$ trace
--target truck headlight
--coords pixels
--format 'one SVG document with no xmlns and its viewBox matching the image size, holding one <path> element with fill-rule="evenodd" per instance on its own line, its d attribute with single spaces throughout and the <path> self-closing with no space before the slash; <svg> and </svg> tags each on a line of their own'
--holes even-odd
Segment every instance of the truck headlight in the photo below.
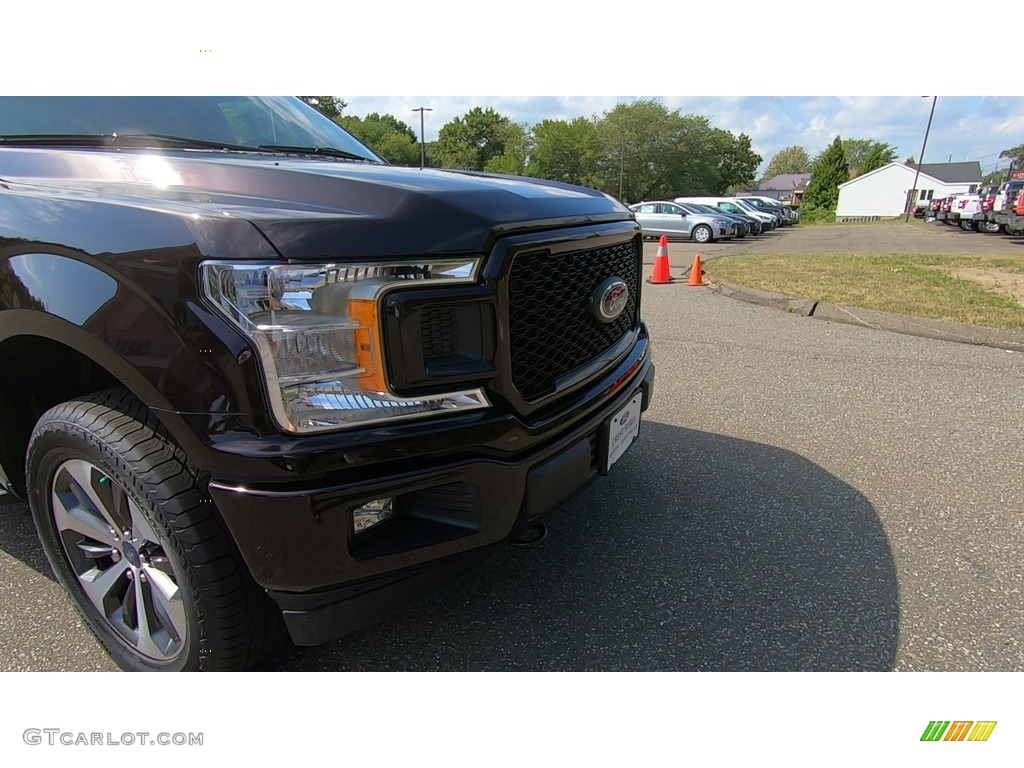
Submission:
<svg viewBox="0 0 1024 768">
<path fill-rule="evenodd" d="M 416 398 L 401 398 L 389 393 L 384 363 L 382 334 L 378 317 L 381 298 L 393 289 L 429 281 L 443 284 L 474 283 L 479 263 L 477 259 L 442 259 L 361 264 L 328 263 L 311 265 L 204 262 L 199 269 L 203 294 L 255 344 L 266 377 L 275 421 L 286 431 L 300 433 L 328 431 L 374 423 L 482 408 L 490 405 L 480 389 Z"/>
</svg>

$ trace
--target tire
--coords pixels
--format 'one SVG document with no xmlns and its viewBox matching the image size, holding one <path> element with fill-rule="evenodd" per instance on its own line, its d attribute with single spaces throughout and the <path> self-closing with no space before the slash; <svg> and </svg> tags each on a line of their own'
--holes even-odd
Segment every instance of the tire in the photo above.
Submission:
<svg viewBox="0 0 1024 768">
<path fill-rule="evenodd" d="M 123 389 L 114 389 L 66 402 L 47 411 L 34 426 L 27 454 L 29 503 L 44 552 L 77 611 L 114 661 L 126 671 L 220 671 L 248 669 L 258 663 L 285 638 L 280 612 L 253 581 L 205 491 L 206 479 L 188 465 L 186 456 L 148 409 Z"/>
<path fill-rule="evenodd" d="M 980 224 L 980 231 L 989 234 L 998 234 L 1004 232 L 1004 225 L 996 222 L 987 221 Z"/>
<path fill-rule="evenodd" d="M 692 239 L 700 243 L 707 243 L 713 241 L 713 233 L 710 227 L 703 225 L 699 225 L 694 228 L 691 234 Z"/>
<path fill-rule="evenodd" d="M 962 219 L 960 222 L 960 227 L 963 231 L 972 232 L 977 232 L 977 224 L 972 220 L 966 220 Z"/>
</svg>

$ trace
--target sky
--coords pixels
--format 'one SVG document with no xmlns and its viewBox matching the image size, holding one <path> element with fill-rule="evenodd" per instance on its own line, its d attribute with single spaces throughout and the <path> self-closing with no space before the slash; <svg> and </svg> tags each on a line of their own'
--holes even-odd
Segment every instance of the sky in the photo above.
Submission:
<svg viewBox="0 0 1024 768">
<path fill-rule="evenodd" d="M 813 156 L 827 146 L 837 135 L 847 138 L 867 138 L 886 142 L 897 147 L 899 161 L 911 156 L 919 160 L 932 102 L 931 97 L 736 96 L 714 97 L 653 96 L 672 110 L 707 116 L 716 127 L 751 136 L 753 149 L 763 157 L 762 170 L 778 150 L 798 143 Z M 985 173 L 1009 163 L 998 156 L 1005 149 L 1024 143 L 1024 97 L 942 97 L 937 99 L 923 162 L 979 160 Z M 429 96 L 366 97 L 341 96 L 348 104 L 344 114 L 363 116 L 373 112 L 387 112 L 404 121 L 420 135 L 420 115 L 411 110 L 422 105 L 434 110 L 425 114 L 423 130 L 426 141 L 436 140 L 438 130 L 447 122 L 476 106 L 491 107 L 517 122 L 534 124 L 546 118 L 561 119 L 599 115 L 621 102 L 628 102 L 640 97 L 531 96 L 521 97 L 484 96 L 472 97 Z"/>
<path fill-rule="evenodd" d="M 732 0 L 727 7 L 678 3 L 658 8 L 655 25 L 644 7 L 609 6 L 602 12 L 592 3 L 519 0 L 512 6 L 483 6 L 463 0 L 392 0 L 385 6 L 305 0 L 298 12 L 270 19 L 239 0 L 176 0 L 174 14 L 161 13 L 157 6 L 98 20 L 93 5 L 54 0 L 44 6 L 17 3 L 5 16 L 5 53 L 10 61 L 33 61 L 33 66 L 0 71 L 0 94 L 337 94 L 348 102 L 347 114 L 391 113 L 419 132 L 419 116 L 411 109 L 426 105 L 425 136 L 430 141 L 444 123 L 476 106 L 492 107 L 519 122 L 599 115 L 621 101 L 655 97 L 672 109 L 709 116 L 716 127 L 749 135 L 765 166 L 778 150 L 797 143 L 814 155 L 836 136 L 877 139 L 897 146 L 899 159 L 919 156 L 932 99 L 915 94 L 940 92 L 924 161 L 979 160 L 985 172 L 998 167 L 1000 151 L 1024 143 L 1024 96 L 1002 96 L 995 88 L 1022 90 L 1011 79 L 990 77 L 987 67 L 1008 66 L 1005 58 L 978 58 L 960 26 L 941 14 L 922 13 L 920 4 L 857 0 L 856 12 L 824 13 L 820 0 L 789 0 L 780 7 L 759 0 Z M 45 17 L 48 56 L 40 57 L 35 29 Z"/>
</svg>

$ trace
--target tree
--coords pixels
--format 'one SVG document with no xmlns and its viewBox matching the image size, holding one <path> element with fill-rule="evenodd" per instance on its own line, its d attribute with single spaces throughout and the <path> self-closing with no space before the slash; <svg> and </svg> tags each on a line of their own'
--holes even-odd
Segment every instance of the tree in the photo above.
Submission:
<svg viewBox="0 0 1024 768">
<path fill-rule="evenodd" d="M 859 174 L 868 155 L 877 148 L 881 148 L 883 155 L 886 159 L 883 165 L 897 158 L 897 149 L 890 144 L 871 139 L 846 139 L 842 142 L 845 155 L 849 168 L 856 170 Z M 815 163 L 822 158 L 824 151 L 815 158 Z"/>
<path fill-rule="evenodd" d="M 664 188 L 656 193 L 661 197 L 707 193 L 715 194 L 723 191 L 728 184 L 723 182 L 723 176 L 730 171 L 723 167 L 726 162 L 726 156 L 732 149 L 736 139 L 730 133 L 713 128 L 708 118 L 698 115 L 681 115 L 676 111 L 669 114 L 667 141 L 671 150 L 657 159 Z"/>
<path fill-rule="evenodd" d="M 982 182 L 982 186 L 998 186 L 1002 181 L 1006 172 L 1005 170 L 995 170 L 983 176 Z"/>
<path fill-rule="evenodd" d="M 745 185 L 752 182 L 761 158 L 752 151 L 749 136 L 737 136 L 712 126 L 708 118 L 700 115 L 682 115 L 653 100 L 641 100 L 628 104 L 619 104 L 595 121 L 600 148 L 596 170 L 597 187 L 623 201 L 634 201 L 691 194 L 718 194 L 732 184 Z"/>
<path fill-rule="evenodd" d="M 340 117 L 344 109 L 348 106 L 346 102 L 339 97 L 333 96 L 300 96 L 299 98 L 315 108 L 326 116 L 334 120 Z"/>
<path fill-rule="evenodd" d="M 0 301 L 5 308 L 28 309 L 43 311 L 45 307 L 44 303 L 34 295 L 12 268 L 10 260 L 5 259 L 0 262 Z M 17 244 L 21 247 L 30 245 L 30 241 L 22 238 L 10 238 L 7 243 Z"/>
<path fill-rule="evenodd" d="M 716 128 L 713 135 L 721 149 L 721 160 L 718 170 L 719 178 L 709 190 L 710 194 L 724 194 L 728 188 L 752 187 L 755 183 L 755 174 L 763 158 L 752 150 L 751 137 L 742 133 L 737 138 L 732 133 Z"/>
<path fill-rule="evenodd" d="M 370 113 L 364 119 L 357 116 L 342 116 L 334 120 L 358 139 L 394 165 L 419 167 L 420 155 L 417 137 L 410 126 L 389 114 Z"/>
<path fill-rule="evenodd" d="M 598 168 L 599 188 L 625 202 L 647 199 L 665 195 L 670 187 L 668 168 L 682 160 L 678 141 L 682 128 L 674 123 L 671 112 L 662 103 L 652 100 L 639 100 L 630 104 L 621 103 L 605 113 L 598 123 L 598 133 L 601 146 L 600 164 Z"/>
<path fill-rule="evenodd" d="M 601 145 L 596 122 L 585 117 L 578 117 L 571 121 L 546 119 L 534 126 L 532 132 L 533 144 L 527 172 L 531 176 L 583 186 L 596 186 L 600 184 L 598 169 L 601 162 Z"/>
<path fill-rule="evenodd" d="M 503 141 L 504 147 L 501 154 L 492 157 L 484 164 L 484 170 L 493 173 L 522 176 L 527 174 L 527 164 L 531 153 L 532 139 L 527 125 L 511 123 L 503 130 Z"/>
<path fill-rule="evenodd" d="M 1009 158 L 1012 161 L 1008 170 L 1018 170 L 1024 167 L 1024 143 L 1002 151 L 999 156 L 1000 160 Z"/>
<path fill-rule="evenodd" d="M 883 145 L 877 145 L 868 154 L 864 159 L 861 166 L 859 166 L 857 175 L 863 175 L 879 168 L 883 167 L 892 161 L 892 153 L 886 150 Z"/>
<path fill-rule="evenodd" d="M 434 162 L 441 167 L 457 169 L 482 170 L 492 158 L 503 154 L 507 142 L 517 140 L 522 128 L 512 123 L 510 119 L 491 108 L 483 109 L 475 107 L 460 118 L 455 118 L 440 129 L 434 152 Z"/>
<path fill-rule="evenodd" d="M 813 164 L 806 150 L 797 144 L 781 150 L 773 156 L 762 178 L 762 182 L 783 174 L 800 174 L 809 172 Z"/>
<path fill-rule="evenodd" d="M 812 170 L 812 177 L 804 195 L 802 208 L 834 212 L 837 206 L 839 193 L 838 186 L 849 179 L 849 167 L 845 154 L 843 143 L 840 137 L 836 137 L 832 144 L 820 155 Z"/>
<path fill-rule="evenodd" d="M 916 161 L 915 157 L 911 155 L 905 159 L 904 163 L 908 165 L 916 165 Z"/>
<path fill-rule="evenodd" d="M 849 167 L 860 171 L 869 155 L 876 150 L 881 151 L 882 157 L 886 158 L 884 164 L 895 158 L 897 150 L 889 144 L 870 139 L 845 139 L 842 143 L 846 161 Z"/>
</svg>

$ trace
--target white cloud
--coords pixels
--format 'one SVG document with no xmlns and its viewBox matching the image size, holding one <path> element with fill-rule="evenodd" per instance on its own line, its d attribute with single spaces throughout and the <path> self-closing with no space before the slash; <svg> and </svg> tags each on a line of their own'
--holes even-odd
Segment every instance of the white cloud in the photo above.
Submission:
<svg viewBox="0 0 1024 768">
<path fill-rule="evenodd" d="M 761 170 L 779 150 L 798 143 L 813 156 L 823 150 L 837 135 L 847 138 L 870 138 L 895 145 L 900 160 L 910 155 L 918 158 L 931 104 L 930 99 L 918 97 L 851 96 L 831 97 L 668 96 L 659 98 L 668 108 L 707 116 L 717 128 L 750 135 L 754 149 L 765 160 Z M 996 164 L 1001 150 L 1019 143 L 1024 132 L 1024 97 L 939 97 L 924 161 L 979 159 L 986 171 Z M 434 108 L 425 116 L 425 136 L 428 141 L 436 138 L 438 130 L 447 122 L 475 106 L 492 107 L 519 122 L 532 124 L 546 118 L 561 119 L 599 115 L 620 103 L 640 98 L 624 96 L 514 96 L 345 97 L 349 104 L 348 113 L 388 112 L 405 121 L 419 134 L 419 116 L 411 110 L 421 105 Z"/>
<path fill-rule="evenodd" d="M 993 129 L 995 133 L 1002 135 L 1014 135 L 1019 141 L 1024 135 L 1024 114 L 1018 114 L 1000 122 Z"/>
</svg>

